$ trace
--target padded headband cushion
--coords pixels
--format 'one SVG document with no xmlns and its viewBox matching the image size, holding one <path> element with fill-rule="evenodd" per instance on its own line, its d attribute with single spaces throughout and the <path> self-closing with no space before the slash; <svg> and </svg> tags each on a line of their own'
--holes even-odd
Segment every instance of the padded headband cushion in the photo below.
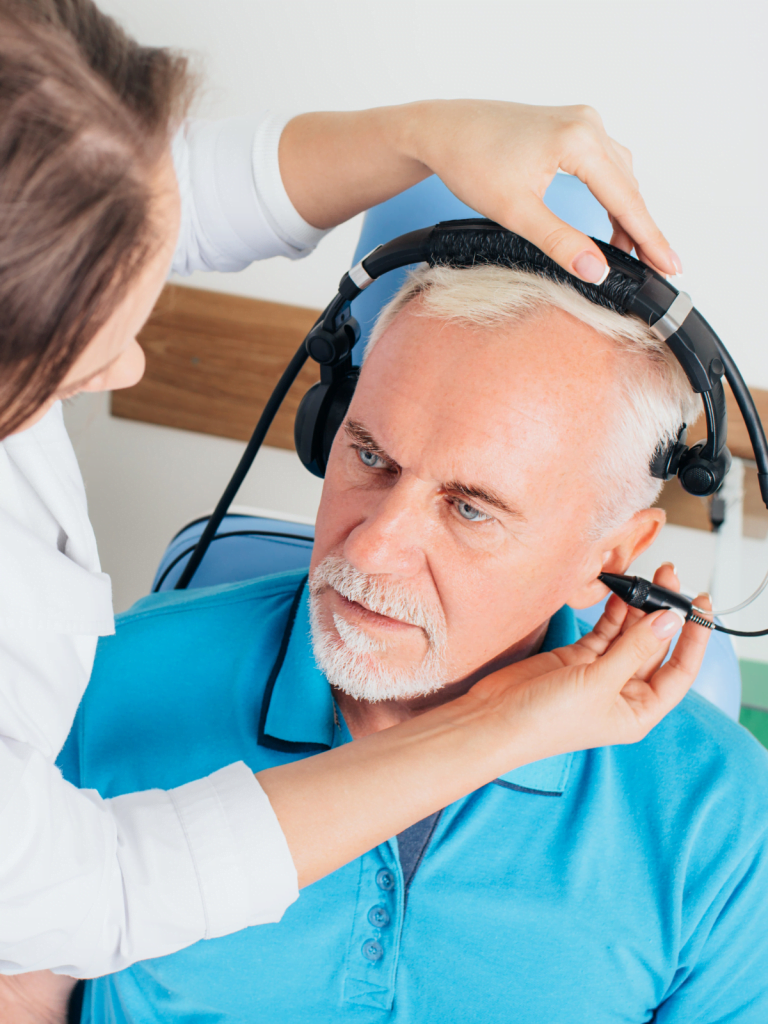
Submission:
<svg viewBox="0 0 768 1024">
<path fill-rule="evenodd" d="M 429 243 L 429 264 L 459 267 L 467 267 L 479 264 L 492 264 L 510 267 L 519 267 L 557 282 L 567 284 L 592 302 L 624 315 L 629 315 L 632 300 L 643 283 L 647 270 L 643 264 L 629 256 L 611 247 L 598 243 L 602 249 L 614 250 L 606 255 L 612 269 L 602 286 L 589 284 L 571 275 L 528 241 L 489 222 L 484 226 L 468 227 L 457 228 L 449 222 L 436 226 Z M 615 265 L 619 262 L 627 266 L 620 269 Z"/>
</svg>

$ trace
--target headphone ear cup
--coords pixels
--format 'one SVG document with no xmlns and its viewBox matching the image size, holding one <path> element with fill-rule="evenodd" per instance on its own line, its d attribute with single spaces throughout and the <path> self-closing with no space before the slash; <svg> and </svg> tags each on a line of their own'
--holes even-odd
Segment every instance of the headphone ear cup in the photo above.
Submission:
<svg viewBox="0 0 768 1024">
<path fill-rule="evenodd" d="M 356 387 L 359 371 L 358 367 L 354 367 L 336 381 L 316 383 L 303 397 L 298 408 L 294 428 L 294 439 L 297 452 L 302 463 L 309 471 L 320 478 L 324 477 L 327 464 L 334 438 L 345 417 Z"/>
<path fill-rule="evenodd" d="M 732 458 L 728 447 L 723 447 L 716 459 L 702 458 L 700 454 L 705 446 L 705 442 L 700 442 L 686 451 L 680 462 L 678 474 L 682 486 L 687 492 L 700 497 L 706 497 L 716 492 L 721 485 L 731 465 Z"/>
<path fill-rule="evenodd" d="M 322 465 L 322 475 L 324 476 L 334 439 L 345 418 L 356 388 L 359 375 L 359 367 L 354 367 L 342 379 L 332 384 L 322 416 L 323 420 L 319 425 L 322 429 L 322 447 L 321 451 Z"/>
<path fill-rule="evenodd" d="M 319 446 L 316 439 L 317 431 L 317 425 L 324 400 L 331 385 L 320 382 L 313 385 L 302 398 L 298 407 L 294 427 L 294 441 L 298 456 L 304 467 L 317 476 L 322 477 L 324 473 L 317 464 L 316 453 Z"/>
</svg>

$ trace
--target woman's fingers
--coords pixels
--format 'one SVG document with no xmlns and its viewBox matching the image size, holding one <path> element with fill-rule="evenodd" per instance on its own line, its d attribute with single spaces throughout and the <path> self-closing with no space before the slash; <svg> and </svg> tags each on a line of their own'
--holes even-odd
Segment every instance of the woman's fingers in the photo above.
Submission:
<svg viewBox="0 0 768 1024">
<path fill-rule="evenodd" d="M 586 667 L 585 672 L 591 684 L 604 689 L 618 697 L 628 682 L 636 678 L 639 670 L 658 652 L 665 649 L 670 639 L 680 629 L 681 623 L 679 616 L 669 611 L 661 611 L 646 616 L 617 637 L 603 655 Z"/>
<path fill-rule="evenodd" d="M 654 584 L 676 592 L 680 591 L 680 584 L 672 563 L 663 563 L 655 572 L 653 578 Z M 668 643 L 649 659 L 637 672 L 637 676 L 644 681 L 648 681 L 661 665 L 669 650 Z"/>
<path fill-rule="evenodd" d="M 591 631 L 579 639 L 573 647 L 587 649 L 596 656 L 602 656 L 610 645 L 620 634 L 627 616 L 628 606 L 612 593 L 607 601 L 603 613 Z M 562 651 L 569 650 L 565 647 Z"/>
<path fill-rule="evenodd" d="M 610 594 L 603 613 L 591 632 L 583 637 L 577 642 L 577 646 L 584 646 L 597 655 L 602 655 L 621 632 L 625 631 L 636 622 L 644 618 L 647 614 L 639 609 L 629 607 L 614 594 Z M 668 562 L 662 564 L 656 571 L 653 578 L 653 583 L 679 593 L 680 585 L 673 564 Z M 656 669 L 666 655 L 666 647 L 653 654 L 647 666 L 643 666 L 644 678 L 648 678 Z"/>
<path fill-rule="evenodd" d="M 635 248 L 639 258 L 662 274 L 674 275 L 682 271 L 679 259 L 651 217 L 630 171 L 607 151 L 603 150 L 581 155 L 574 159 L 566 158 L 561 161 L 561 168 L 580 178 L 606 209 L 614 222 L 614 235 L 626 252 Z M 503 212 L 500 219 L 505 226 L 522 234 L 553 259 L 579 278 L 592 283 L 601 283 L 608 274 L 608 265 L 602 252 L 590 238 L 564 222 L 548 209 L 539 195 L 532 191 L 513 195 L 508 212 Z"/>
<path fill-rule="evenodd" d="M 613 230 L 610 241 L 612 245 L 629 254 L 634 247 L 634 242 L 614 217 L 609 217 Z"/>
<path fill-rule="evenodd" d="M 532 191 L 512 196 L 508 209 L 503 212 L 499 219 L 504 226 L 522 235 L 568 271 L 581 279 L 591 283 L 602 283 L 610 271 L 604 255 L 591 238 L 567 224 L 554 214 L 537 194 Z"/>
<path fill-rule="evenodd" d="M 699 672 L 711 631 L 706 628 L 689 621 L 684 624 L 680 637 L 668 662 L 659 669 L 650 679 L 649 684 L 657 698 L 661 709 L 661 717 L 674 707 L 683 697 Z M 697 607 L 711 613 L 711 603 L 707 595 L 699 595 L 694 602 Z"/>
<path fill-rule="evenodd" d="M 562 169 L 579 177 L 632 241 L 639 256 L 661 273 L 673 275 L 682 271 L 679 259 L 650 215 L 631 170 L 623 160 L 618 158 L 607 135 L 572 147 L 560 164 Z"/>
</svg>

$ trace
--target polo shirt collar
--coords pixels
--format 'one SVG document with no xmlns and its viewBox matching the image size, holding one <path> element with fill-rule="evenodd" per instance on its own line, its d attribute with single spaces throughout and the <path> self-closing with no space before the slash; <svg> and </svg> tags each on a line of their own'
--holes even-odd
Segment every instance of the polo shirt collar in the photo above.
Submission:
<svg viewBox="0 0 768 1024">
<path fill-rule="evenodd" d="M 312 752 L 331 748 L 338 737 L 335 721 L 335 705 L 328 681 L 316 664 L 313 653 L 309 612 L 309 596 L 305 577 L 298 591 L 286 626 L 285 633 L 265 694 L 259 731 L 259 742 L 264 746 L 287 752 Z M 573 757 L 570 753 L 545 759 L 516 769 L 499 777 L 498 783 L 513 789 L 549 795 L 561 795 L 565 790 Z M 571 608 L 565 606 L 552 616 L 542 646 L 543 652 L 575 642 L 581 634 Z"/>
<path fill-rule="evenodd" d="M 328 749 L 334 745 L 335 717 L 335 704 L 328 681 L 315 662 L 312 645 L 307 580 L 306 576 L 302 581 L 291 609 L 282 643 L 265 692 L 259 732 L 259 742 L 268 747 L 288 752 L 307 752 Z"/>
</svg>

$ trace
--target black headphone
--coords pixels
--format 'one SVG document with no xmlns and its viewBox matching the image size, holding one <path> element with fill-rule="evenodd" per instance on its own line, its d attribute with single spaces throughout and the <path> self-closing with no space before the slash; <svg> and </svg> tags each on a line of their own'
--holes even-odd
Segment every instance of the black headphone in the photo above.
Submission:
<svg viewBox="0 0 768 1024">
<path fill-rule="evenodd" d="M 360 328 L 350 311 L 350 302 L 380 276 L 401 267 L 421 263 L 461 267 L 490 264 L 522 269 L 570 286 L 596 304 L 624 315 L 634 314 L 646 323 L 660 340 L 664 340 L 684 370 L 694 392 L 701 394 L 706 420 L 706 439 L 687 447 L 685 424 L 674 442 L 659 445 L 649 467 L 653 477 L 667 481 L 677 474 L 685 491 L 701 497 L 713 494 L 721 485 L 732 463 L 727 444 L 727 415 L 722 376 L 728 381 L 746 424 L 757 463 L 760 492 L 768 508 L 768 444 L 752 398 L 735 363 L 710 326 L 692 305 L 690 297 L 643 263 L 607 243 L 593 239 L 604 254 L 610 270 L 602 285 L 589 284 L 574 277 L 525 239 L 486 219 L 470 219 L 445 222 L 406 234 L 376 248 L 341 278 L 338 292 L 307 335 L 269 399 L 235 474 L 224 492 L 175 588 L 186 588 L 246 474 L 287 391 L 308 357 L 319 363 L 321 378 L 304 396 L 297 412 L 294 434 L 296 449 L 303 466 L 318 477 L 324 476 L 333 440 L 346 414 L 357 383 L 359 368 L 352 363 L 352 350 L 360 335 Z"/>
</svg>

